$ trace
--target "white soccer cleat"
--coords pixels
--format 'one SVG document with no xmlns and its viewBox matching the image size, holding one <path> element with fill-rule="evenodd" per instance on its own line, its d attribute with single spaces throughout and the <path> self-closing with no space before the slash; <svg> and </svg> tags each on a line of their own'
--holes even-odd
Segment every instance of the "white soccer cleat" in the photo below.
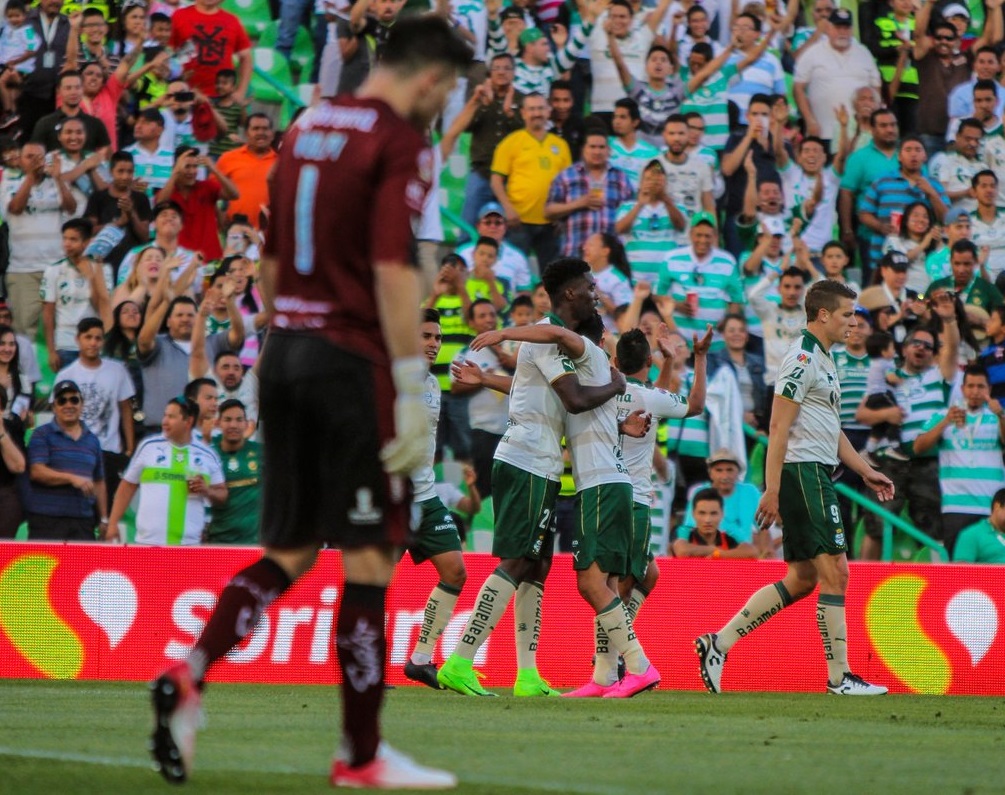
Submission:
<svg viewBox="0 0 1005 795">
<path fill-rule="evenodd" d="M 355 768 L 351 767 L 340 751 L 333 763 L 331 775 L 331 784 L 336 787 L 367 789 L 403 789 L 422 790 L 445 789 L 457 787 L 457 777 L 450 772 L 420 765 L 410 757 L 396 750 L 385 742 L 381 742 L 374 760 Z"/>
<path fill-rule="evenodd" d="M 860 696 L 874 696 L 887 694 L 889 688 L 879 685 L 875 685 L 867 682 L 858 676 L 850 672 L 845 672 L 841 682 L 837 685 L 833 685 L 828 682 L 827 689 L 828 693 L 837 695 Z"/>
<path fill-rule="evenodd" d="M 701 636 L 694 641 L 695 650 L 699 657 L 700 663 L 700 673 L 707 690 L 711 693 L 721 693 L 721 678 L 727 655 L 719 650 L 716 644 L 717 635 L 713 632 Z"/>
</svg>

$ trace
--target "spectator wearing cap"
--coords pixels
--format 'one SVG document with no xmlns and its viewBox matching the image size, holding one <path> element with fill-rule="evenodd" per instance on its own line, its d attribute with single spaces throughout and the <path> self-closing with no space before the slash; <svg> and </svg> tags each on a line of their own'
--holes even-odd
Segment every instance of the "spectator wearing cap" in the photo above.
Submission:
<svg viewBox="0 0 1005 795">
<path fill-rule="evenodd" d="M 25 505 L 29 528 L 29 539 L 37 540 L 94 541 L 96 523 L 106 524 L 108 515 L 100 441 L 81 420 L 83 407 L 81 390 L 74 381 L 65 380 L 57 382 L 53 390 L 54 420 L 34 430 L 28 448 L 28 464 L 30 476 Z"/>
<path fill-rule="evenodd" d="M 42 305 L 40 290 L 45 268 L 63 257 L 61 238 L 62 213 L 76 212 L 76 201 L 64 179 L 47 174 L 43 144 L 30 142 L 22 145 L 20 157 L 21 172 L 5 168 L 0 183 L 0 214 L 5 220 L 9 230 L 10 257 L 6 280 L 12 304 L 15 331 L 32 339 L 37 332 Z"/>
<path fill-rule="evenodd" d="M 183 227 L 183 213 L 181 207 L 173 201 L 166 201 L 157 204 L 152 211 L 152 224 L 154 235 L 153 239 L 146 243 L 142 243 L 128 252 L 121 262 L 116 280 L 117 286 L 126 282 L 133 271 L 138 257 L 142 252 L 151 246 L 155 246 L 163 250 L 165 260 L 177 258 L 179 267 L 172 276 L 173 282 L 178 280 L 196 252 L 180 245 L 180 237 Z"/>
<path fill-rule="evenodd" d="M 979 307 L 989 312 L 1004 302 L 1002 294 L 996 286 L 979 275 L 978 264 L 978 249 L 974 242 L 963 240 L 953 244 L 950 255 L 951 275 L 932 282 L 928 289 L 930 293 L 943 289 L 955 293 L 966 306 Z"/>
<path fill-rule="evenodd" d="M 688 242 L 687 233 L 688 216 L 676 204 L 670 194 L 665 168 L 661 159 L 651 160 L 643 171 L 637 198 L 623 202 L 616 212 L 615 232 L 624 239 L 624 246 L 636 284 L 642 282 L 654 290 L 664 278 L 667 251 Z"/>
<path fill-rule="evenodd" d="M 164 186 L 170 178 L 174 161 L 174 154 L 170 149 L 162 148 L 161 143 L 165 125 L 163 113 L 156 108 L 145 108 L 138 113 L 134 127 L 134 143 L 124 149 L 133 157 L 136 181 L 145 188 L 148 197 L 152 199 Z"/>
<path fill-rule="evenodd" d="M 929 206 L 921 202 L 913 202 L 905 207 L 898 223 L 896 234 L 886 236 L 882 250 L 884 254 L 893 251 L 903 252 L 910 262 L 906 286 L 919 294 L 923 294 L 932 280 L 926 266 L 927 257 L 937 250 L 941 244 L 941 230 L 935 222 L 934 214 Z"/>
<path fill-rule="evenodd" d="M 910 330 L 927 317 L 927 309 L 917 292 L 906 287 L 907 275 L 910 263 L 905 254 L 898 251 L 890 251 L 879 260 L 879 266 L 875 275 L 875 284 L 865 289 L 859 297 L 859 304 L 875 315 L 882 312 L 885 316 L 881 322 L 877 322 L 877 330 L 888 331 L 898 343 L 903 342 Z"/>
<path fill-rule="evenodd" d="M 524 126 L 520 110 L 523 95 L 513 87 L 515 60 L 509 53 L 497 53 L 490 59 L 488 78 L 483 85 L 476 87 L 474 94 L 478 96 L 478 105 L 474 115 L 467 128 L 471 136 L 470 145 L 470 171 L 466 182 L 462 217 L 470 226 L 475 226 L 481 216 L 481 208 L 494 200 L 490 182 L 492 161 L 495 148 L 505 137 Z"/>
<path fill-rule="evenodd" d="M 977 204 L 976 210 L 971 214 L 973 241 L 978 247 L 989 252 L 986 260 L 982 261 L 982 269 L 990 281 L 996 282 L 1005 269 L 1005 208 L 998 206 L 999 180 L 995 172 L 989 169 L 978 171 L 971 179 L 972 190 Z"/>
<path fill-rule="evenodd" d="M 0 539 L 13 539 L 23 519 L 23 508 L 18 486 L 19 476 L 26 470 L 25 443 L 25 424 L 17 414 L 8 415 L 8 395 L 6 389 L 0 389 Z"/>
<path fill-rule="evenodd" d="M 829 151 L 830 140 L 837 123 L 835 111 L 840 106 L 850 107 L 855 91 L 863 86 L 879 88 L 881 84 L 880 75 L 870 51 L 853 37 L 854 20 L 852 12 L 840 7 L 831 12 L 825 37 L 802 52 L 796 62 L 793 90 L 796 103 L 805 122 L 808 135 L 822 139 Z"/>
<path fill-rule="evenodd" d="M 925 3 L 917 14 L 917 35 L 913 43 L 912 57 L 918 72 L 919 84 L 924 87 L 919 100 L 917 126 L 916 131 L 932 156 L 945 149 L 945 132 L 949 121 L 949 102 L 954 90 L 970 78 L 970 58 L 959 50 L 959 37 L 954 26 L 944 20 L 935 22 L 929 35 L 931 13 L 934 4 Z M 992 50 L 991 55 L 996 63 L 997 58 Z"/>
<path fill-rule="evenodd" d="M 688 491 L 688 506 L 682 528 L 695 528 L 694 507 L 696 495 L 706 489 L 712 489 L 723 501 L 724 514 L 721 527 L 738 541 L 753 543 L 758 530 L 755 517 L 757 506 L 761 496 L 759 488 L 750 483 L 742 482 L 740 478 L 740 457 L 728 448 L 720 448 L 711 454 L 706 461 L 708 472 L 708 481 L 695 484 Z"/>
<path fill-rule="evenodd" d="M 103 121 L 81 110 L 84 96 L 81 75 L 75 71 L 61 73 L 58 79 L 56 92 L 57 110 L 39 119 L 33 130 L 31 138 L 32 142 L 41 143 L 49 152 L 61 148 L 58 134 L 63 122 L 71 118 L 77 118 L 83 123 L 85 132 L 84 149 L 90 152 L 97 151 L 110 145 L 110 139 Z"/>
<path fill-rule="evenodd" d="M 929 282 L 951 275 L 950 258 L 950 252 L 953 245 L 960 240 L 972 240 L 972 223 L 970 214 L 963 209 L 953 208 L 947 212 L 942 229 L 946 243 L 925 257 L 925 267 Z"/>
<path fill-rule="evenodd" d="M 220 174 L 231 182 L 239 194 L 239 198 L 229 201 L 226 212 L 227 218 L 231 220 L 237 215 L 244 215 L 254 228 L 258 229 L 263 210 L 269 205 L 267 178 L 278 156 L 272 146 L 274 135 L 274 127 L 268 116 L 259 112 L 248 115 L 245 125 L 245 144 L 221 155 L 216 165 Z"/>
<path fill-rule="evenodd" d="M 1005 489 L 999 489 L 992 498 L 990 515 L 985 519 L 967 527 L 958 535 L 952 558 L 954 563 L 1005 564 Z"/>
<path fill-rule="evenodd" d="M 112 507 L 104 540 L 112 542 L 124 541 L 121 521 L 133 498 L 139 490 L 139 500 L 136 513 L 136 544 L 159 546 L 196 545 L 202 543 L 206 522 L 206 501 L 213 508 L 223 506 L 227 502 L 228 491 L 220 460 L 211 446 L 193 439 L 193 429 L 199 410 L 193 402 L 180 395 L 170 399 L 163 410 L 159 433 L 146 438 L 140 443 L 123 476 Z"/>
<path fill-rule="evenodd" d="M 552 181 L 557 175 L 572 164 L 569 148 L 563 139 L 548 131 L 549 107 L 544 95 L 533 93 L 525 97 L 521 107 L 521 114 L 525 127 L 510 134 L 499 143 L 493 154 L 491 184 L 496 200 L 503 207 L 510 232 L 510 240 L 527 255 L 535 252 L 540 270 L 556 256 L 558 248 L 552 224 L 544 213 Z"/>
<path fill-rule="evenodd" d="M 530 27 L 539 27 L 531 10 L 510 5 L 501 10 L 493 4 L 488 10 L 488 30 L 487 47 L 489 52 L 496 55 L 507 54 L 515 58 L 520 52 L 520 37 L 523 32 Z"/>
<path fill-rule="evenodd" d="M 593 234 L 614 231 L 616 211 L 622 203 L 636 195 L 628 174 L 610 164 L 610 149 L 605 132 L 599 128 L 587 132 L 581 160 L 559 173 L 552 183 L 544 210 L 547 220 L 560 224 L 562 256 L 579 256 L 585 242 Z"/>
<path fill-rule="evenodd" d="M 157 194 L 156 202 L 171 201 L 181 207 L 183 224 L 179 239 L 184 246 L 202 254 L 206 260 L 217 260 L 222 254 L 216 204 L 221 199 L 232 201 L 240 199 L 240 193 L 232 181 L 221 173 L 216 164 L 193 147 L 183 146 L 175 151 L 175 164 L 167 183 Z M 205 167 L 210 175 L 208 179 L 199 179 L 199 167 Z"/>
<path fill-rule="evenodd" d="M 582 17 L 582 26 L 573 25 L 568 34 L 568 40 L 553 50 L 551 44 L 541 29 L 537 27 L 528 27 L 519 36 L 520 51 L 515 64 L 514 89 L 525 95 L 537 93 L 547 96 L 552 82 L 571 69 L 583 53 L 594 26 L 595 16 L 594 5 L 589 5 Z"/>
<path fill-rule="evenodd" d="M 251 42 L 239 18 L 221 8 L 221 0 L 196 0 L 194 5 L 181 8 L 173 14 L 171 19 L 172 27 L 170 46 L 177 51 L 192 42 L 195 46 L 195 57 L 185 64 L 185 71 L 191 73 L 192 86 L 207 96 L 215 96 L 217 72 L 231 67 L 237 59 L 238 85 L 232 97 L 240 104 L 244 102 L 251 80 L 253 68 Z"/>
<path fill-rule="evenodd" d="M 673 557 L 686 558 L 731 559 L 750 559 L 765 557 L 752 544 L 738 541 L 733 535 L 721 529 L 724 516 L 723 498 L 713 489 L 707 488 L 699 491 L 695 494 L 692 508 L 693 524 L 681 529 L 690 531 L 686 537 L 679 538 L 671 545 Z"/>
<path fill-rule="evenodd" d="M 534 285 L 526 256 L 517 248 L 505 240 L 506 228 L 506 220 L 502 206 L 496 202 L 489 202 L 480 209 L 476 226 L 477 238 L 488 237 L 497 241 L 499 245 L 498 257 L 493 269 L 497 280 L 503 283 L 508 294 L 529 293 Z M 474 266 L 475 241 L 470 241 L 456 248 L 455 253 L 463 259 L 470 273 Z"/>
<path fill-rule="evenodd" d="M 877 179 L 868 187 L 858 202 L 859 220 L 870 232 L 870 247 L 869 262 L 878 262 L 882 254 L 882 245 L 885 237 L 898 231 L 892 221 L 895 213 L 902 213 L 905 207 L 913 202 L 922 202 L 932 209 L 937 219 L 941 222 L 949 208 L 950 202 L 942 185 L 935 178 L 925 176 L 923 169 L 927 161 L 927 154 L 921 141 L 914 136 L 901 139 L 898 150 L 898 170 Z"/>
<path fill-rule="evenodd" d="M 94 191 L 89 198 L 83 215 L 94 227 L 96 244 L 103 241 L 103 246 L 95 255 L 100 253 L 102 260 L 116 269 L 131 249 L 148 241 L 152 211 L 147 194 L 143 191 L 135 189 L 135 167 L 133 155 L 125 151 L 114 152 L 110 160 L 111 180 L 106 188 Z"/>
<path fill-rule="evenodd" d="M 727 252 L 715 246 L 717 228 L 715 216 L 702 210 L 690 219 L 690 245 L 672 250 L 667 257 L 667 269 L 663 283 L 657 286 L 656 292 L 659 296 L 669 294 L 674 300 L 673 318 L 678 330 L 690 346 L 694 333 L 701 337 L 709 323 L 716 327 L 728 313 L 742 312 L 744 298 L 739 270 L 735 259 Z M 725 346 L 717 331 L 711 350 L 718 351 Z"/>
</svg>

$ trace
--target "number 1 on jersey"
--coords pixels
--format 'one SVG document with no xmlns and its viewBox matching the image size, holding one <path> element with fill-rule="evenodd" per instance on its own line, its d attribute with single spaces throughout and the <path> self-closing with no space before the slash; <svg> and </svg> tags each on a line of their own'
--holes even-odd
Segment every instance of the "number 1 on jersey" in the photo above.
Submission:
<svg viewBox="0 0 1005 795">
<path fill-rule="evenodd" d="M 314 210 L 319 178 L 319 168 L 314 165 L 304 165 L 299 172 L 295 204 L 295 248 L 294 267 L 299 274 L 308 275 L 314 271 Z"/>
</svg>

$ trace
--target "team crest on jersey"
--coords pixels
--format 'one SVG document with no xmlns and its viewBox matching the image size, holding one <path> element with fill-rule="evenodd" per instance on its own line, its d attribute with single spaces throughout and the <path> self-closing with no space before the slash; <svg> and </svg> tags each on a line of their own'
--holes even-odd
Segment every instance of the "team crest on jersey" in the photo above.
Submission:
<svg viewBox="0 0 1005 795">
<path fill-rule="evenodd" d="M 349 520 L 354 524 L 361 525 L 371 525 L 378 524 L 381 520 L 383 516 L 382 511 L 373 504 L 373 495 L 370 489 L 366 488 L 361 488 L 356 491 L 356 501 L 355 505 L 348 513 Z"/>
<path fill-rule="evenodd" d="M 834 545 L 840 547 L 845 545 L 845 535 L 842 529 L 834 534 Z"/>
<path fill-rule="evenodd" d="M 803 352 L 799 352 L 796 357 L 797 361 L 804 365 L 810 363 L 810 356 Z"/>
<path fill-rule="evenodd" d="M 552 145 L 551 148 L 552 153 L 557 156 L 558 154 L 559 156 L 559 147 L 556 145 Z"/>
<path fill-rule="evenodd" d="M 230 458 L 228 462 L 228 470 L 232 472 L 236 472 L 239 468 L 239 464 L 236 458 Z"/>
</svg>

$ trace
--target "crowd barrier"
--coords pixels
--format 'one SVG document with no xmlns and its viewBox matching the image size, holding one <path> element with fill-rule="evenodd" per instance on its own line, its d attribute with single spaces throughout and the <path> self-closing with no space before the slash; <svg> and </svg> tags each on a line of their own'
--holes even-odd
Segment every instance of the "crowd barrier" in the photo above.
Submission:
<svg viewBox="0 0 1005 795">
<path fill-rule="evenodd" d="M 0 542 L 0 676 L 14 678 L 145 680 L 155 675 L 167 660 L 183 659 L 232 573 L 259 557 L 253 548 L 151 548 L 96 545 Z M 1005 696 L 1005 642 L 998 630 L 1005 605 L 1000 568 L 985 566 L 852 563 L 847 608 L 850 665 L 855 672 L 898 693 Z M 657 559 L 663 575 L 635 624 L 640 638 L 662 675 L 662 689 L 696 690 L 702 687 L 692 646 L 695 636 L 719 627 L 739 609 L 752 591 L 783 576 L 781 562 Z M 315 568 L 276 603 L 249 638 L 211 671 L 210 681 L 325 684 L 338 681 L 331 626 L 340 594 L 340 555 L 324 550 Z M 826 673 L 812 596 L 777 616 L 731 650 L 723 681 L 725 690 L 823 692 Z M 545 593 L 539 660 L 542 675 L 557 687 L 577 687 L 590 677 L 593 617 L 577 593 L 570 555 L 557 555 Z M 429 566 L 415 567 L 406 556 L 389 591 L 387 624 L 390 683 L 407 684 L 400 670 L 414 644 L 436 572 Z M 511 609 L 475 659 L 489 687 L 511 687 L 516 672 Z M 468 582 L 436 656 L 450 651 L 462 632 L 481 582 L 495 567 L 495 559 L 485 554 L 467 554 Z"/>
</svg>

